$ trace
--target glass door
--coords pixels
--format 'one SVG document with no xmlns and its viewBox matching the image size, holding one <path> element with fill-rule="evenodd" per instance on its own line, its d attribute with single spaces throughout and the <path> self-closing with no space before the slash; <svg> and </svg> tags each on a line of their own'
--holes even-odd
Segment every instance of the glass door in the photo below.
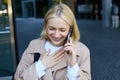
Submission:
<svg viewBox="0 0 120 80">
<path fill-rule="evenodd" d="M 13 13 L 12 0 L 0 0 L 0 77 L 5 76 L 9 76 L 13 75 L 14 72 L 16 67 L 16 59 L 15 55 L 16 57 L 15 50 L 15 44 L 14 25 Z"/>
</svg>

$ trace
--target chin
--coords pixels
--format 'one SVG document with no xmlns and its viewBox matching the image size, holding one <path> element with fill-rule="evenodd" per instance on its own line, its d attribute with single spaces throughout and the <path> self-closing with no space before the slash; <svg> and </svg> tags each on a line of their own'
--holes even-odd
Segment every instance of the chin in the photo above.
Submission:
<svg viewBox="0 0 120 80">
<path fill-rule="evenodd" d="M 63 44 L 63 42 L 52 42 L 53 45 L 58 46 L 62 46 Z"/>
<path fill-rule="evenodd" d="M 53 43 L 53 45 L 57 46 L 61 46 L 61 43 Z"/>
</svg>

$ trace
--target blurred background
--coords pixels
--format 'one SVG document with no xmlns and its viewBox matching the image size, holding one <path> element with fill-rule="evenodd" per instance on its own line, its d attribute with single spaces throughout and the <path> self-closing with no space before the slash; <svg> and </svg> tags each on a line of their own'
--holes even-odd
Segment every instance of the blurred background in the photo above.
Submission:
<svg viewBox="0 0 120 80">
<path fill-rule="evenodd" d="M 73 12 L 76 18 L 79 29 L 81 34 L 81 38 L 80 41 L 87 45 L 90 50 L 91 54 L 91 70 L 92 80 L 119 80 L 120 78 L 120 58 L 119 60 L 120 54 L 120 23 L 119 19 L 120 13 L 119 14 L 120 6 L 120 1 L 118 0 L 62 0 L 62 3 L 63 2 L 69 6 Z M 43 25 L 44 16 L 47 11 L 52 5 L 57 3 L 60 0 L 0 0 L 0 80 L 11 80 L 13 75 L 20 60 L 24 51 L 27 47 L 29 43 L 31 40 L 39 37 L 42 29 Z"/>
</svg>

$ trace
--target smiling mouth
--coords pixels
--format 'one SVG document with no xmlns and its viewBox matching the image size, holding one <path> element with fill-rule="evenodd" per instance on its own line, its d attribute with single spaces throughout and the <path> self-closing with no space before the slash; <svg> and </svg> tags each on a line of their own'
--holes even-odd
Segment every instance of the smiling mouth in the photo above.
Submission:
<svg viewBox="0 0 120 80">
<path fill-rule="evenodd" d="M 61 40 L 59 39 L 53 39 L 54 41 L 59 42 Z"/>
</svg>

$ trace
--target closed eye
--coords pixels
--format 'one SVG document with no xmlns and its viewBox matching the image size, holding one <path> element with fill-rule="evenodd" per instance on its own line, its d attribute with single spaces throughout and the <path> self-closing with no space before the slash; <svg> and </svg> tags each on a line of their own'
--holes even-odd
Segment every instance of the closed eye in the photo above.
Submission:
<svg viewBox="0 0 120 80">
<path fill-rule="evenodd" d="M 55 30 L 55 28 L 51 27 L 50 26 L 49 30 Z"/>
<path fill-rule="evenodd" d="M 63 28 L 60 29 L 61 32 L 65 32 L 67 30 Z"/>
<path fill-rule="evenodd" d="M 67 30 L 60 30 L 61 32 L 65 32 Z"/>
</svg>

